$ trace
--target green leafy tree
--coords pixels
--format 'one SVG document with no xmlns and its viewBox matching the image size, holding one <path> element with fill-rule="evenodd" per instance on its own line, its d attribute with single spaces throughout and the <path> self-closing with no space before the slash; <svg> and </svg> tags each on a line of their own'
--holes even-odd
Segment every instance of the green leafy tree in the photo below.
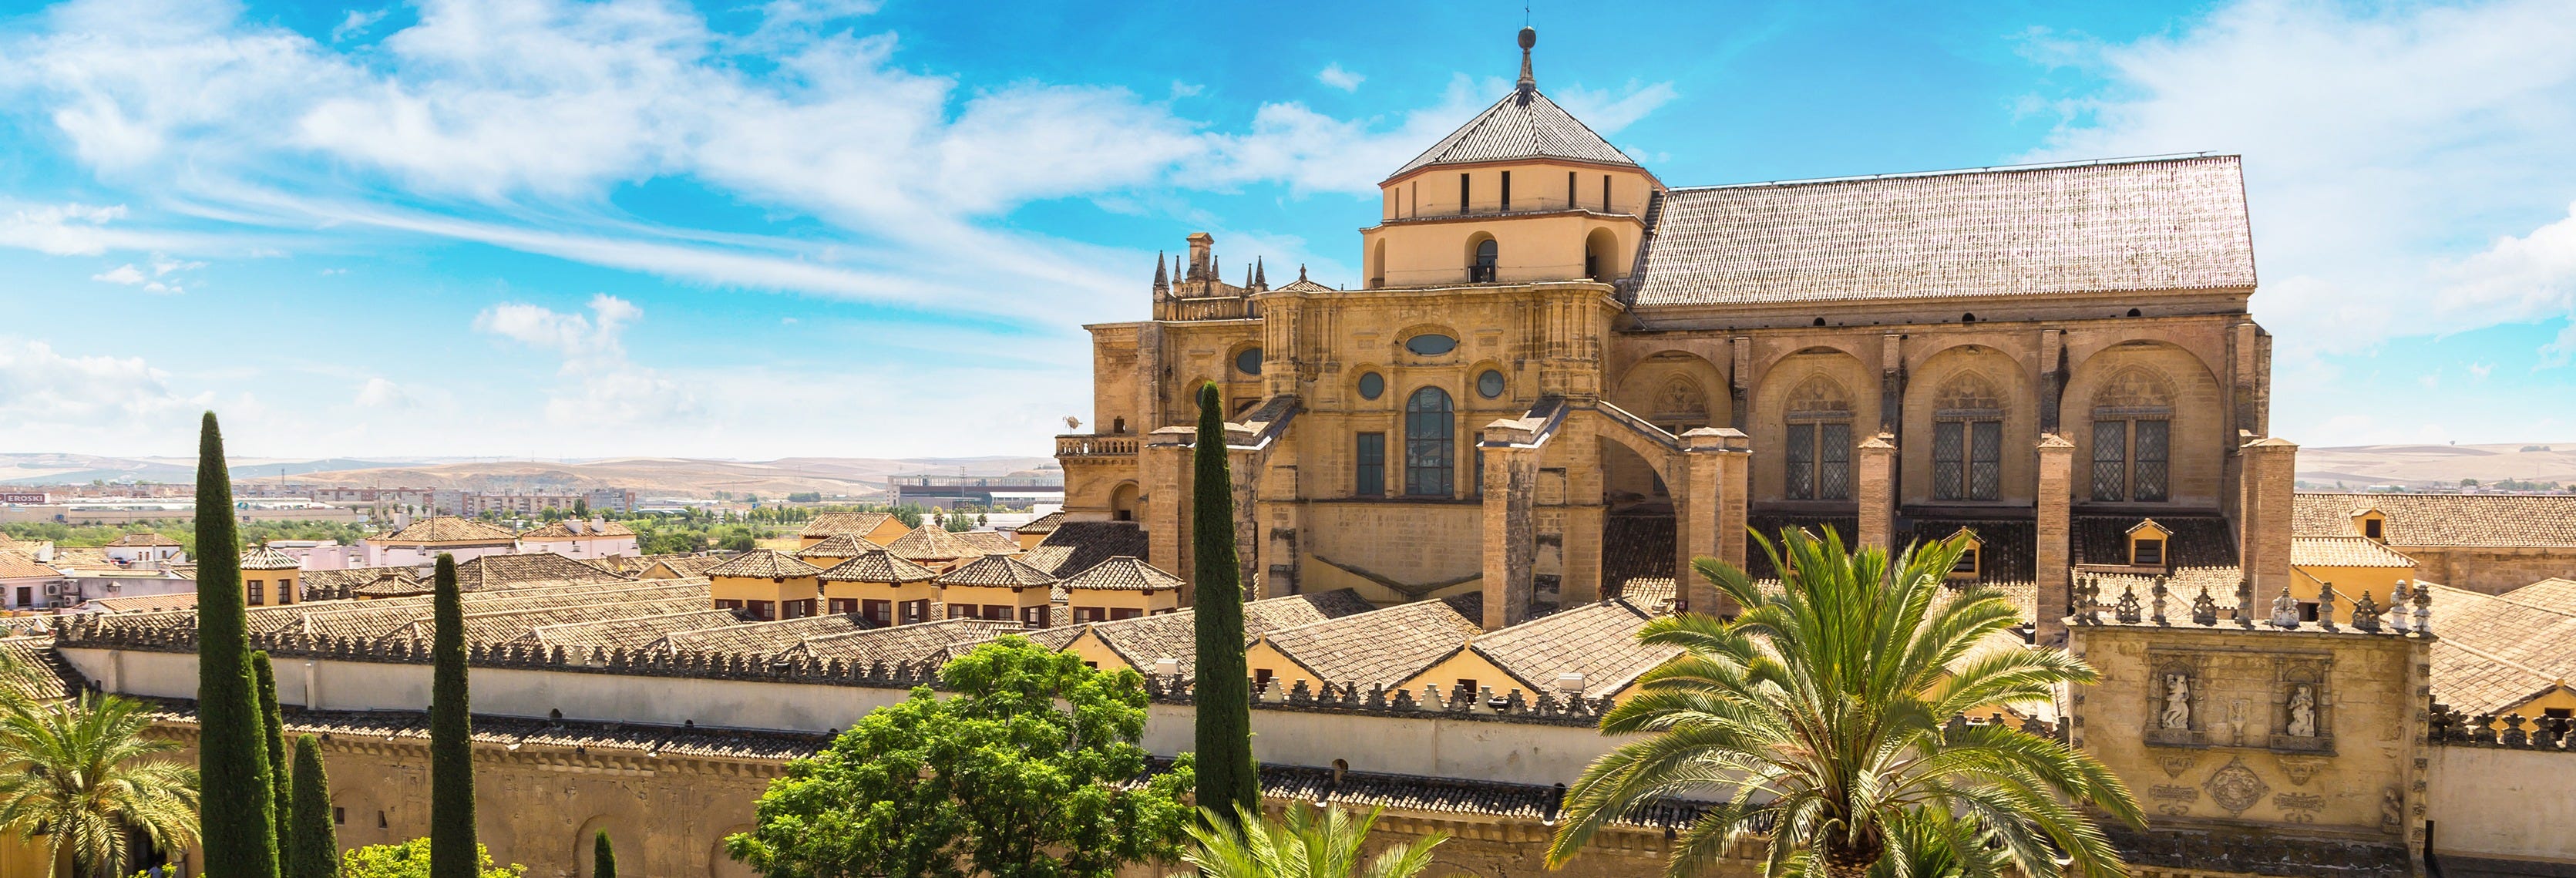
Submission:
<svg viewBox="0 0 2576 878">
<path fill-rule="evenodd" d="M 923 514 L 920 507 L 908 505 L 894 508 L 888 511 L 896 520 L 908 528 L 917 529 L 921 527 L 923 522 Z"/>
<path fill-rule="evenodd" d="M 974 530 L 976 526 L 974 520 L 962 513 L 955 513 L 947 516 L 943 524 L 944 528 L 950 532 L 964 532 Z"/>
<path fill-rule="evenodd" d="M 590 517 L 590 508 L 586 498 L 576 498 L 574 504 L 572 512 L 575 517 L 586 518 Z"/>
<path fill-rule="evenodd" d="M 74 700 L 40 704 L 21 700 L 0 711 L 0 782 L 0 825 L 54 858 L 68 850 L 76 873 L 97 878 L 127 874 L 137 840 L 151 849 L 174 853 L 199 842 L 198 773 L 185 763 L 157 757 L 179 747 L 169 740 L 142 737 L 153 720 L 144 704 L 112 695 L 84 694 Z"/>
<path fill-rule="evenodd" d="M 1250 687 L 1245 650 L 1244 597 L 1240 579 L 1233 497 L 1218 389 L 1212 382 L 1201 387 L 1194 464 L 1193 516 L 1195 663 L 1195 750 L 1198 762 L 1196 801 L 1222 815 L 1259 808 L 1257 777 L 1250 744 Z"/>
<path fill-rule="evenodd" d="M 432 839 L 416 838 L 401 843 L 358 847 L 344 853 L 340 862 L 340 878 L 432 878 Z M 474 854 L 472 878 L 523 878 L 526 867 L 517 864 L 495 867 L 485 847 L 478 844 L 473 847 Z"/>
<path fill-rule="evenodd" d="M 280 858 L 281 873 L 285 871 L 284 855 L 292 846 L 290 838 L 292 823 L 292 792 L 288 758 L 284 741 L 281 711 L 277 697 L 273 666 L 269 655 L 264 649 L 251 652 L 264 728 L 265 747 L 271 769 L 271 784 L 274 806 L 277 812 L 276 836 Z"/>
<path fill-rule="evenodd" d="M 1281 823 L 1270 823 L 1257 811 L 1238 811 L 1231 821 L 1207 808 L 1203 821 L 1189 829 L 1195 843 L 1183 856 L 1205 878 L 1412 878 L 1430 867 L 1434 850 L 1449 838 L 1444 831 L 1407 844 L 1391 846 L 1371 860 L 1363 854 L 1369 834 L 1383 807 L 1354 818 L 1337 806 L 1320 813 L 1305 804 L 1290 805 Z"/>
<path fill-rule="evenodd" d="M 592 878 L 616 878 L 617 873 L 615 859 L 609 835 L 605 830 L 599 830 L 595 837 Z"/>
<path fill-rule="evenodd" d="M 1776 569 L 1790 571 L 1779 590 L 1764 591 L 1738 568 L 1703 557 L 1692 566 L 1745 610 L 1732 622 L 1696 614 L 1648 622 L 1641 641 L 1684 648 L 1685 654 L 1639 678 L 1639 692 L 1602 718 L 1603 733 L 1644 735 L 1598 759 L 1569 791 L 1548 862 L 1563 865 L 1600 827 L 1653 799 L 1716 788 L 1728 804 L 1712 807 L 1674 842 L 1666 871 L 1679 876 L 1713 864 L 1722 850 L 1742 838 L 1758 838 L 1769 847 L 1765 876 L 1789 874 L 1803 853 L 1815 862 L 1801 871 L 1826 878 L 1862 878 L 1889 858 L 1913 863 L 1933 845 L 1961 864 L 1977 861 L 1975 848 L 1998 844 L 2017 872 L 2030 878 L 2118 878 L 2125 867 L 2086 807 L 2138 826 L 2141 812 L 2123 785 L 2098 761 L 2058 741 L 1992 723 L 1945 734 L 1944 721 L 1974 708 L 2050 702 L 2059 687 L 2094 683 L 2094 670 L 2059 650 L 1976 650 L 1981 641 L 2019 624 L 2018 611 L 2001 592 L 1979 586 L 1944 597 L 1944 579 L 1966 547 L 1965 535 L 1910 548 L 1892 565 L 1883 549 L 1849 553 L 1831 530 L 1822 540 L 1788 529 L 1779 546 L 1760 540 Z M 1924 810 L 1967 817 L 1987 832 L 1908 833 L 1897 829 Z"/>
<path fill-rule="evenodd" d="M 339 878 L 339 850 L 330 802 L 329 783 L 317 737 L 302 734 L 296 739 L 293 775 L 292 826 L 283 855 L 283 878 Z"/>
<path fill-rule="evenodd" d="M 748 533 L 736 533 L 725 538 L 722 544 L 722 548 L 727 551 L 740 552 L 752 551 L 756 546 L 756 539 Z"/>
<path fill-rule="evenodd" d="M 756 828 L 726 838 L 729 854 L 772 878 L 857 878 L 865 876 L 1068 878 L 1112 875 L 1123 863 L 1175 860 L 1192 814 L 1184 799 L 1192 783 L 1189 758 L 1131 788 L 1147 772 L 1146 752 L 1139 746 L 1147 704 L 1142 677 L 1132 670 L 1102 672 L 1017 636 L 1008 635 L 951 661 L 940 672 L 951 699 L 919 687 L 908 700 L 869 713 L 820 754 L 793 762 L 758 801 Z"/>
<path fill-rule="evenodd" d="M 434 575 L 433 688 L 430 714 L 431 798 L 430 878 L 477 878 L 480 845 L 476 843 L 475 810 L 470 741 L 470 708 L 461 591 L 452 554 L 439 554 Z"/>
<path fill-rule="evenodd" d="M 204 796 L 203 843 L 208 861 L 226 864 L 226 878 L 278 878 L 274 789 L 247 636 L 245 596 L 238 566 L 241 545 L 230 510 L 234 504 L 216 415 L 209 411 L 203 417 L 195 499 L 202 513 L 195 520 L 198 567 L 199 762 Z"/>
</svg>

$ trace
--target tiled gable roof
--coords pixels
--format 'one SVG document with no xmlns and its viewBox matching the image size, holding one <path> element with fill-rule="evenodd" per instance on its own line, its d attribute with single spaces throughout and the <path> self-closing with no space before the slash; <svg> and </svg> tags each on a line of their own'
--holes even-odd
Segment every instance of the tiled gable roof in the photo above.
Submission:
<svg viewBox="0 0 2576 878">
<path fill-rule="evenodd" d="M 2165 515 L 2155 521 L 2169 532 L 2165 549 L 2167 565 L 2179 567 L 2213 567 L 2238 564 L 2232 525 L 2223 517 L 2214 515 Z M 2071 562 L 2078 564 L 2128 565 L 2130 532 L 2145 519 L 2135 515 L 2080 515 L 2072 517 Z"/>
<path fill-rule="evenodd" d="M 2538 693 L 2549 681 L 2576 678 L 2576 613 L 2434 584 L 2420 584 L 2433 590 L 2432 606 L 2435 625 L 2434 666 L 2431 680 L 2437 699 L 2467 713 L 2492 712 Z"/>
<path fill-rule="evenodd" d="M 300 579 L 300 586 L 307 594 L 337 597 L 349 596 L 351 590 L 389 580 L 406 583 L 419 581 L 416 572 L 409 567 L 361 567 L 333 570 L 306 570 Z"/>
<path fill-rule="evenodd" d="M 814 545 L 798 550 L 794 553 L 799 559 L 820 558 L 833 558 L 848 559 L 881 547 L 852 533 L 834 533 Z"/>
<path fill-rule="evenodd" d="M 2357 534 L 2351 515 L 2365 507 L 2385 514 L 2384 537 L 2389 546 L 2409 547 L 2576 548 L 2576 495 L 2501 495 L 2357 494 L 2302 492 L 2294 496 L 2293 530 L 2299 536 L 2337 536 Z"/>
<path fill-rule="evenodd" d="M 720 552 L 711 554 L 689 555 L 668 555 L 646 556 L 654 562 L 646 565 L 645 573 L 649 573 L 651 567 L 657 565 L 667 568 L 674 574 L 682 578 L 707 576 L 711 570 L 734 558 L 736 553 Z"/>
<path fill-rule="evenodd" d="M 1014 532 L 1022 534 L 1041 534 L 1050 533 L 1063 523 L 1067 517 L 1066 513 L 1060 510 L 1037 518 L 1014 529 Z"/>
<path fill-rule="evenodd" d="M 2497 596 L 2504 599 L 2576 615 L 2576 579 L 2552 577 L 2504 592 Z"/>
<path fill-rule="evenodd" d="M 576 559 L 552 552 L 482 555 L 458 564 L 457 573 L 460 588 L 467 591 L 520 588 L 542 585 L 570 585 L 627 581 L 624 577 Z"/>
<path fill-rule="evenodd" d="M 257 546 L 243 552 L 239 555 L 239 569 L 247 571 L 299 570 L 302 564 L 297 558 L 264 546 Z"/>
<path fill-rule="evenodd" d="M 1391 180 L 1430 166 L 1535 159 L 1562 159 L 1609 166 L 1637 167 L 1636 163 L 1538 90 L 1515 90 L 1388 176 Z"/>
<path fill-rule="evenodd" d="M 922 566 L 895 556 L 890 550 L 879 549 L 866 552 L 844 561 L 821 573 L 820 578 L 826 581 L 883 583 L 901 583 L 929 581 L 937 578 L 938 574 Z"/>
<path fill-rule="evenodd" d="M 785 553 L 770 549 L 754 549 L 708 569 L 709 576 L 780 579 L 816 576 L 822 572 L 819 568 Z"/>
<path fill-rule="evenodd" d="M 381 543 L 514 543 L 517 535 L 504 528 L 471 519 L 449 516 L 437 516 L 414 522 L 404 528 L 369 537 L 367 541 Z"/>
<path fill-rule="evenodd" d="M 938 577 L 934 583 L 943 586 L 965 586 L 1023 588 L 1052 586 L 1057 578 L 1007 555 L 987 555 Z"/>
<path fill-rule="evenodd" d="M 806 638 L 796 645 L 781 651 L 784 656 L 806 656 L 827 660 L 835 658 L 864 665 L 882 662 L 889 665 L 926 662 L 943 663 L 983 642 L 1024 630 L 1018 622 L 960 618 Z"/>
<path fill-rule="evenodd" d="M 740 620 L 729 610 L 694 607 L 664 614 L 622 617 L 595 621 L 562 623 L 534 626 L 516 642 L 581 650 L 638 650 L 672 633 L 739 624 Z"/>
<path fill-rule="evenodd" d="M 2417 564 L 2414 560 L 2375 541 L 2359 536 L 2303 536 L 2292 538 L 2291 563 L 2297 566 L 2414 568 Z"/>
<path fill-rule="evenodd" d="M 29 556 L 15 551 L 0 551 L 0 579 L 37 578 L 58 578 L 63 576 L 62 572 L 54 567 L 39 563 Z"/>
<path fill-rule="evenodd" d="M 0 676 L 0 683 L 20 696 L 41 701 L 68 699 L 85 688 L 85 681 L 80 673 L 62 660 L 53 647 L 52 637 L 11 636 L 0 639 L 0 654 L 22 672 Z"/>
<path fill-rule="evenodd" d="M 1416 602 L 1272 632 L 1261 638 L 1319 679 L 1332 684 L 1352 684 L 1364 688 L 1374 685 L 1395 685 L 1459 649 L 1480 630 L 1481 594 L 1468 594 L 1449 598 Z"/>
<path fill-rule="evenodd" d="M 957 537 L 971 544 L 980 546 L 989 554 L 1016 554 L 1023 550 L 1015 536 L 1001 532 L 989 530 L 970 530 L 956 533 Z"/>
<path fill-rule="evenodd" d="M 1068 563 L 1076 553 L 1073 546 L 1050 546 L 1040 545 L 1024 552 L 1018 556 L 1024 563 L 1055 575 L 1062 576 L 1075 572 L 1069 568 Z"/>
<path fill-rule="evenodd" d="M 1635 302 L 1639 308 L 1699 305 L 2164 292 L 2253 288 L 2256 278 L 2240 164 L 2237 156 L 2196 157 L 1675 189 L 1665 193 L 1657 227 L 1651 230 Z"/>
<path fill-rule="evenodd" d="M 695 652 L 753 654 L 775 654 L 809 638 L 876 628 L 860 615 L 843 613 L 755 623 L 730 622 L 692 630 L 672 632 L 641 647 L 651 651 L 682 653 Z"/>
<path fill-rule="evenodd" d="M 1179 589 L 1184 583 L 1179 577 L 1146 564 L 1140 559 L 1130 556 L 1115 556 L 1062 581 L 1066 589 L 1118 590 L 1125 591 L 1162 591 Z"/>
<path fill-rule="evenodd" d="M 837 534 L 867 535 L 893 517 L 888 513 L 858 512 L 854 513 L 821 513 L 813 517 L 799 533 L 804 537 L 826 537 Z"/>
<path fill-rule="evenodd" d="M 1677 647 L 1640 644 L 1635 635 L 1652 616 L 1631 604 L 1616 599 L 1569 609 L 1475 637 L 1467 646 L 1518 680 L 1531 698 L 1542 692 L 1559 692 L 1554 684 L 1561 674 L 1583 674 L 1584 694 L 1591 698 L 1614 693 L 1643 673 L 1683 652 Z"/>
<path fill-rule="evenodd" d="M 612 537 L 632 537 L 636 535 L 627 525 L 613 521 L 603 521 L 595 528 L 587 521 L 583 521 L 583 530 L 577 533 L 572 530 L 569 519 L 552 523 L 518 534 L 520 540 L 558 540 Z"/>
<path fill-rule="evenodd" d="M 192 609 L 196 606 L 197 594 L 192 590 L 167 594 L 89 599 L 80 605 L 80 610 L 112 613 L 132 613 Z"/>
<path fill-rule="evenodd" d="M 179 542 L 156 532 L 154 533 L 128 533 L 104 545 L 116 547 L 180 547 Z"/>
<path fill-rule="evenodd" d="M 1055 628 L 1033 633 L 1031 637 L 1058 649 L 1086 629 L 1139 670 L 1150 673 L 1156 661 L 1167 657 L 1181 661 L 1183 675 L 1193 674 L 1196 648 L 1194 610 L 1185 608 L 1175 612 L 1121 620 Z M 1244 604 L 1246 644 L 1270 632 L 1368 612 L 1377 609 L 1350 588 L 1326 592 L 1255 600 Z"/>
<path fill-rule="evenodd" d="M 1060 525 L 1040 543 L 1040 548 L 1061 547 L 1071 549 L 1070 556 L 1052 568 L 1059 575 L 1077 574 L 1111 557 L 1126 555 L 1154 561 L 1150 553 L 1150 542 L 1137 522 L 1069 521 Z"/>
<path fill-rule="evenodd" d="M 889 543 L 886 548 L 897 556 L 909 560 L 948 560 L 977 557 L 994 553 L 979 541 L 970 541 L 959 534 L 948 532 L 940 527 L 926 527 L 916 529 Z"/>
</svg>

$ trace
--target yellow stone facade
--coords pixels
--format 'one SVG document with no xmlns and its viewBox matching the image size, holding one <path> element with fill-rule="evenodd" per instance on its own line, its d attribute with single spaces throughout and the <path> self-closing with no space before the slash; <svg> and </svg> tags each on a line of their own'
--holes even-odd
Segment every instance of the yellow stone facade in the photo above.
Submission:
<svg viewBox="0 0 2576 878">
<path fill-rule="evenodd" d="M 2246 312 L 2254 287 L 2240 176 L 2232 156 L 1736 186 L 1674 187 L 1600 140 L 1536 90 L 1525 49 L 1523 82 L 1483 115 L 1381 183 L 1381 215 L 1360 234 L 1362 277 L 1331 287 L 1306 277 L 1273 288 L 1261 263 L 1228 282 L 1211 235 L 1191 234 L 1184 254 L 1156 265 L 1151 320 L 1093 324 L 1095 433 L 1058 436 L 1070 521 L 1134 521 L 1147 532 L 1155 566 L 1189 574 L 1189 465 L 1197 388 L 1213 382 L 1224 397 L 1245 579 L 1264 596 L 1351 587 L 1381 605 L 1482 590 L 1491 628 L 1526 617 L 1532 604 L 1570 606 L 1673 571 L 1695 555 L 1747 561 L 1746 526 L 1833 526 L 1872 544 L 1902 544 L 1924 522 L 2018 522 L 2040 535 L 1993 547 L 2063 607 L 2072 516 L 2203 517 L 2246 540 L 2244 445 L 2267 434 L 2270 339 Z M 1638 519 L 1663 520 L 1676 536 L 1640 549 L 1624 528 Z M 1714 607 L 1714 593 L 1684 584 L 1683 606 Z M 2251 575 L 2278 588 L 2286 557 Z M 2051 445 L 2067 450 L 2062 476 L 2045 471 Z M 1672 562 L 1620 566 L 1641 551 Z M 2076 228 L 2070 214 L 2110 210 Z"/>
</svg>

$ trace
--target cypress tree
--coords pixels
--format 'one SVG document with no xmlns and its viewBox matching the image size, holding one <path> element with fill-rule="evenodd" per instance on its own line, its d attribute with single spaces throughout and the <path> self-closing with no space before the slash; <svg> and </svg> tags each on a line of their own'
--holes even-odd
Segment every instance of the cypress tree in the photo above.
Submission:
<svg viewBox="0 0 2576 878">
<path fill-rule="evenodd" d="M 264 649 L 251 652 L 260 708 L 264 722 L 265 740 L 276 821 L 276 835 L 281 871 L 285 868 L 284 860 L 285 852 L 291 849 L 292 799 L 291 780 L 271 657 Z"/>
<path fill-rule="evenodd" d="M 466 657 L 461 596 L 453 555 L 439 555 L 434 578 L 433 692 L 430 714 L 431 790 L 430 878 L 478 878 L 479 854 L 476 841 Z"/>
<path fill-rule="evenodd" d="M 222 863 L 226 878 L 278 878 L 274 790 L 248 642 L 245 597 L 238 565 L 240 548 L 227 466 L 216 416 L 209 411 L 203 417 L 197 478 L 195 523 L 198 569 L 198 636 L 202 846 L 209 863 Z"/>
<path fill-rule="evenodd" d="M 322 760 L 318 739 L 310 734 L 297 737 L 293 773 L 292 826 L 284 859 L 284 878 L 339 878 L 339 851 L 330 802 L 328 780 Z"/>
<path fill-rule="evenodd" d="M 1233 819 L 1232 803 L 1257 814 L 1258 790 L 1250 743 L 1250 688 L 1245 650 L 1244 600 L 1238 558 L 1233 498 L 1218 389 L 1213 383 L 1202 385 L 1194 462 L 1193 520 L 1194 582 L 1196 746 L 1196 801 Z"/>
<path fill-rule="evenodd" d="M 616 865 L 609 835 L 605 830 L 599 830 L 595 838 L 593 878 L 616 878 Z"/>
</svg>

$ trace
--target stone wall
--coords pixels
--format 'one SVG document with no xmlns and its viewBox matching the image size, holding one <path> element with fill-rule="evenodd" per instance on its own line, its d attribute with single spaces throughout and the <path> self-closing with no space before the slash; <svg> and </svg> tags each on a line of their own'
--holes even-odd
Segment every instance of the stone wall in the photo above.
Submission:
<svg viewBox="0 0 2576 878">
<path fill-rule="evenodd" d="M 2576 578 L 2576 548 L 2458 548 L 2405 546 L 2395 548 L 2417 561 L 2421 578 L 2440 584 L 2488 594 L 2497 594 L 2551 577 Z"/>
<path fill-rule="evenodd" d="M 2436 824 L 2432 845 L 2437 855 L 2576 862 L 2576 834 L 2568 831 L 2576 819 L 2576 752 L 2453 745 L 2432 747 L 2426 808 Z"/>
</svg>

